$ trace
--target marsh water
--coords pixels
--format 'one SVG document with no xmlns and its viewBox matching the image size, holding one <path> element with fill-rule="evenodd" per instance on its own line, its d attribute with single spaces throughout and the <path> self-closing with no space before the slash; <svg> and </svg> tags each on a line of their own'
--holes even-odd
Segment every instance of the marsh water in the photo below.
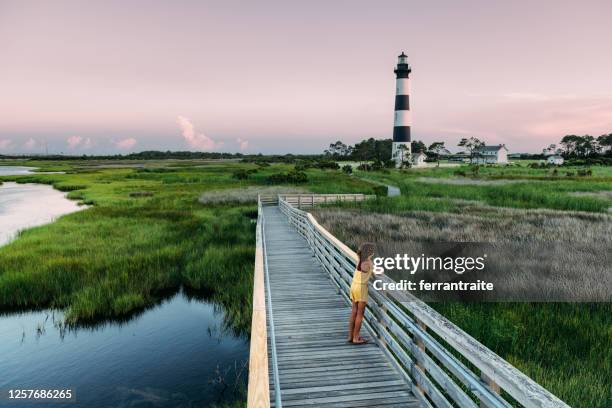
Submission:
<svg viewBox="0 0 612 408">
<path fill-rule="evenodd" d="M 167 298 L 156 305 L 122 321 L 104 321 L 89 327 L 67 328 L 62 324 L 63 318 L 61 311 L 49 310 L 22 312 L 0 312 L 0 407 L 84 407 L 91 408 L 114 407 L 149 407 L 162 408 L 203 407 L 240 398 L 247 377 L 248 341 L 245 336 L 235 333 L 226 322 L 224 309 L 202 297 L 181 292 Z M 6 183 L 0 186 L 0 254 L 3 245 L 16 237 L 19 230 L 51 222 L 60 216 L 81 209 L 76 202 L 67 199 L 64 194 L 46 185 Z M 76 396 L 76 401 L 52 401 L 38 402 L 6 400 L 7 389 L 72 389 Z M 28 174 L 31 168 L 13 168 L 11 174 Z M 0 174 L 7 175 L 10 171 L 0 165 Z"/>
<path fill-rule="evenodd" d="M 21 175 L 32 174 L 33 172 L 36 168 L 32 167 L 22 166 L 4 166 L 0 165 L 0 176 L 11 175 Z"/>
<path fill-rule="evenodd" d="M 60 325 L 61 313 L 50 310 L 11 314 L 0 316 L 0 389 L 21 388 L 72 389 L 76 396 L 76 402 L 44 402 L 43 407 L 85 407 L 89 408 L 116 407 L 205 407 L 221 401 L 231 401 L 238 394 L 237 387 L 244 386 L 247 375 L 248 341 L 232 332 L 225 324 L 223 310 L 208 302 L 189 297 L 181 292 L 125 322 L 106 322 L 95 327 L 67 330 Z M 1 407 L 40 407 L 41 403 L 19 401 L 11 403 L 0 399 Z"/>
<path fill-rule="evenodd" d="M 78 205 L 76 201 L 67 199 L 65 194 L 48 185 L 34 184 L 20 184 L 12 182 L 4 182 L 0 187 L 0 247 L 15 237 L 20 230 L 49 223 L 61 216 L 86 208 Z"/>
</svg>

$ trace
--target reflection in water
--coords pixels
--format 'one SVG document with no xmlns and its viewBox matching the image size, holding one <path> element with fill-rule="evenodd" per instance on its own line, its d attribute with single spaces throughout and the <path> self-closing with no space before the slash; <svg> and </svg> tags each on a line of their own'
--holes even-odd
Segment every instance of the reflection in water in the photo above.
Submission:
<svg viewBox="0 0 612 408">
<path fill-rule="evenodd" d="M 107 322 L 88 327 L 70 328 L 62 325 L 62 313 L 53 310 L 7 314 L 0 317 L 0 388 L 71 388 L 76 390 L 77 402 L 54 402 L 51 407 L 181 407 L 206 406 L 221 400 L 230 401 L 242 393 L 247 375 L 248 339 L 236 336 L 225 325 L 223 311 L 211 303 L 192 298 L 181 292 L 125 321 Z M 19 402 L 8 406 L 25 407 L 27 403 Z"/>
<path fill-rule="evenodd" d="M 56 190 L 52 186 L 37 184 L 19 184 L 11 182 L 5 182 L 0 187 L 0 245 L 6 244 L 17 235 L 20 230 L 45 224 L 54 221 L 57 217 L 87 208 L 86 206 L 79 206 L 77 202 L 66 198 L 66 194 Z"/>
</svg>

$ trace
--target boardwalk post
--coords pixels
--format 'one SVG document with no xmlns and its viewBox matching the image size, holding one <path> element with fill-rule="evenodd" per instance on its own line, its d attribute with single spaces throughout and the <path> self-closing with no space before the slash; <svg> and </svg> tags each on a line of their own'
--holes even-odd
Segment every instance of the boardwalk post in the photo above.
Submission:
<svg viewBox="0 0 612 408">
<path fill-rule="evenodd" d="M 385 302 L 380 302 L 382 303 L 377 306 L 380 310 L 381 316 L 382 319 L 382 315 L 387 316 L 388 314 L 387 307 Z M 383 336 L 379 335 L 379 339 L 382 345 L 386 347 L 386 341 Z M 381 290 L 383 298 L 387 298 L 388 294 L 387 295 L 387 290 Z M 381 321 L 380 324 L 383 328 L 387 329 L 388 325 L 384 322 Z"/>
<path fill-rule="evenodd" d="M 299 195 L 298 196 L 298 209 L 301 209 L 301 197 L 303 196 Z"/>
<path fill-rule="evenodd" d="M 501 394 L 501 389 L 499 385 L 493 380 L 485 374 L 481 372 L 481 379 L 488 387 L 492 391 L 497 394 Z M 485 401 L 481 400 L 480 403 L 480 407 L 483 408 L 493 408 L 493 406 L 486 403 Z"/>
<path fill-rule="evenodd" d="M 426 347 L 422 337 L 419 335 L 416 340 L 417 347 L 421 350 L 423 354 L 426 353 Z M 418 358 L 417 357 L 416 362 L 417 367 L 425 374 L 425 368 L 422 359 Z M 416 321 L 417 325 L 425 332 L 427 330 L 427 326 L 424 322 L 417 318 Z M 420 391 L 425 395 L 426 391 L 422 386 L 422 384 L 417 384 Z"/>
</svg>

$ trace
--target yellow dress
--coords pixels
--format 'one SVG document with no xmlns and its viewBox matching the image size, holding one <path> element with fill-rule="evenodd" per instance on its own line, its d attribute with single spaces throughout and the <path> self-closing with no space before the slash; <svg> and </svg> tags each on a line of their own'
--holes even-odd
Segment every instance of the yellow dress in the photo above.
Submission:
<svg viewBox="0 0 612 408">
<path fill-rule="evenodd" d="M 370 265 L 370 270 L 366 272 L 363 272 L 356 269 L 353 276 L 352 283 L 350 289 L 350 297 L 352 301 L 359 302 L 368 302 L 368 282 L 372 274 L 372 268 Z"/>
</svg>

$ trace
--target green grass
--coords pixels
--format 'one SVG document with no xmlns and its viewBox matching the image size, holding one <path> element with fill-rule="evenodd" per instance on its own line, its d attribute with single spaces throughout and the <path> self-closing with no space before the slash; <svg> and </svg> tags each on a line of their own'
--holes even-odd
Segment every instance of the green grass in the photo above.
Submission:
<svg viewBox="0 0 612 408">
<path fill-rule="evenodd" d="M 204 206 L 196 200 L 205 191 L 253 185 L 265 185 L 265 176 L 287 170 L 288 166 L 280 165 L 263 168 L 250 180 L 240 182 L 232 178 L 232 171 L 239 168 L 251 168 L 255 166 L 237 163 L 213 163 L 167 168 L 164 163 L 150 162 L 145 169 L 83 169 L 76 166 L 67 169 L 69 174 L 38 174 L 22 176 L 7 176 L 0 179 L 51 184 L 59 190 L 68 191 L 70 197 L 91 205 L 89 209 L 62 217 L 57 222 L 28 230 L 20 234 L 20 238 L 0 249 L 0 310 L 30 309 L 49 307 L 64 309 L 69 323 L 88 323 L 105 319 L 122 318 L 153 304 L 165 295 L 181 287 L 205 293 L 224 306 L 229 325 L 239 333 L 248 333 L 250 327 L 256 205 L 234 204 Z M 309 170 L 309 182 L 303 187 L 316 191 L 372 192 L 370 184 L 349 177 L 338 171 Z M 45 163 L 47 168 L 56 168 L 58 163 Z"/>
<path fill-rule="evenodd" d="M 412 210 L 443 211 L 453 211 L 458 208 L 452 200 L 475 200 L 491 206 L 521 208 L 527 209 L 540 208 L 569 211 L 606 212 L 612 205 L 612 200 L 601 197 L 585 196 L 578 196 L 571 194 L 578 192 L 612 191 L 612 177 L 608 168 L 600 168 L 601 177 L 547 177 L 542 177 L 540 173 L 548 170 L 524 168 L 482 167 L 477 176 L 473 178 L 455 177 L 453 172 L 458 168 L 438 168 L 417 170 L 382 172 L 357 172 L 356 177 L 394 185 L 402 190 L 402 198 L 386 201 L 382 200 L 369 209 L 378 209 L 383 212 L 398 212 Z M 427 182 L 423 177 L 467 183 L 463 185 Z M 484 183 L 494 183 L 500 180 L 508 180 L 506 184 L 497 185 Z M 472 180 L 485 182 L 481 185 L 469 185 Z M 469 166 L 463 166 L 458 169 L 469 173 Z"/>
<path fill-rule="evenodd" d="M 489 303 L 483 304 L 433 303 L 432 306 L 464 330 L 544 387 L 572 406 L 579 407 L 609 407 L 612 396 L 609 379 L 612 372 L 612 317 L 612 305 L 604 303 L 598 304 L 528 303 Z"/>
</svg>

